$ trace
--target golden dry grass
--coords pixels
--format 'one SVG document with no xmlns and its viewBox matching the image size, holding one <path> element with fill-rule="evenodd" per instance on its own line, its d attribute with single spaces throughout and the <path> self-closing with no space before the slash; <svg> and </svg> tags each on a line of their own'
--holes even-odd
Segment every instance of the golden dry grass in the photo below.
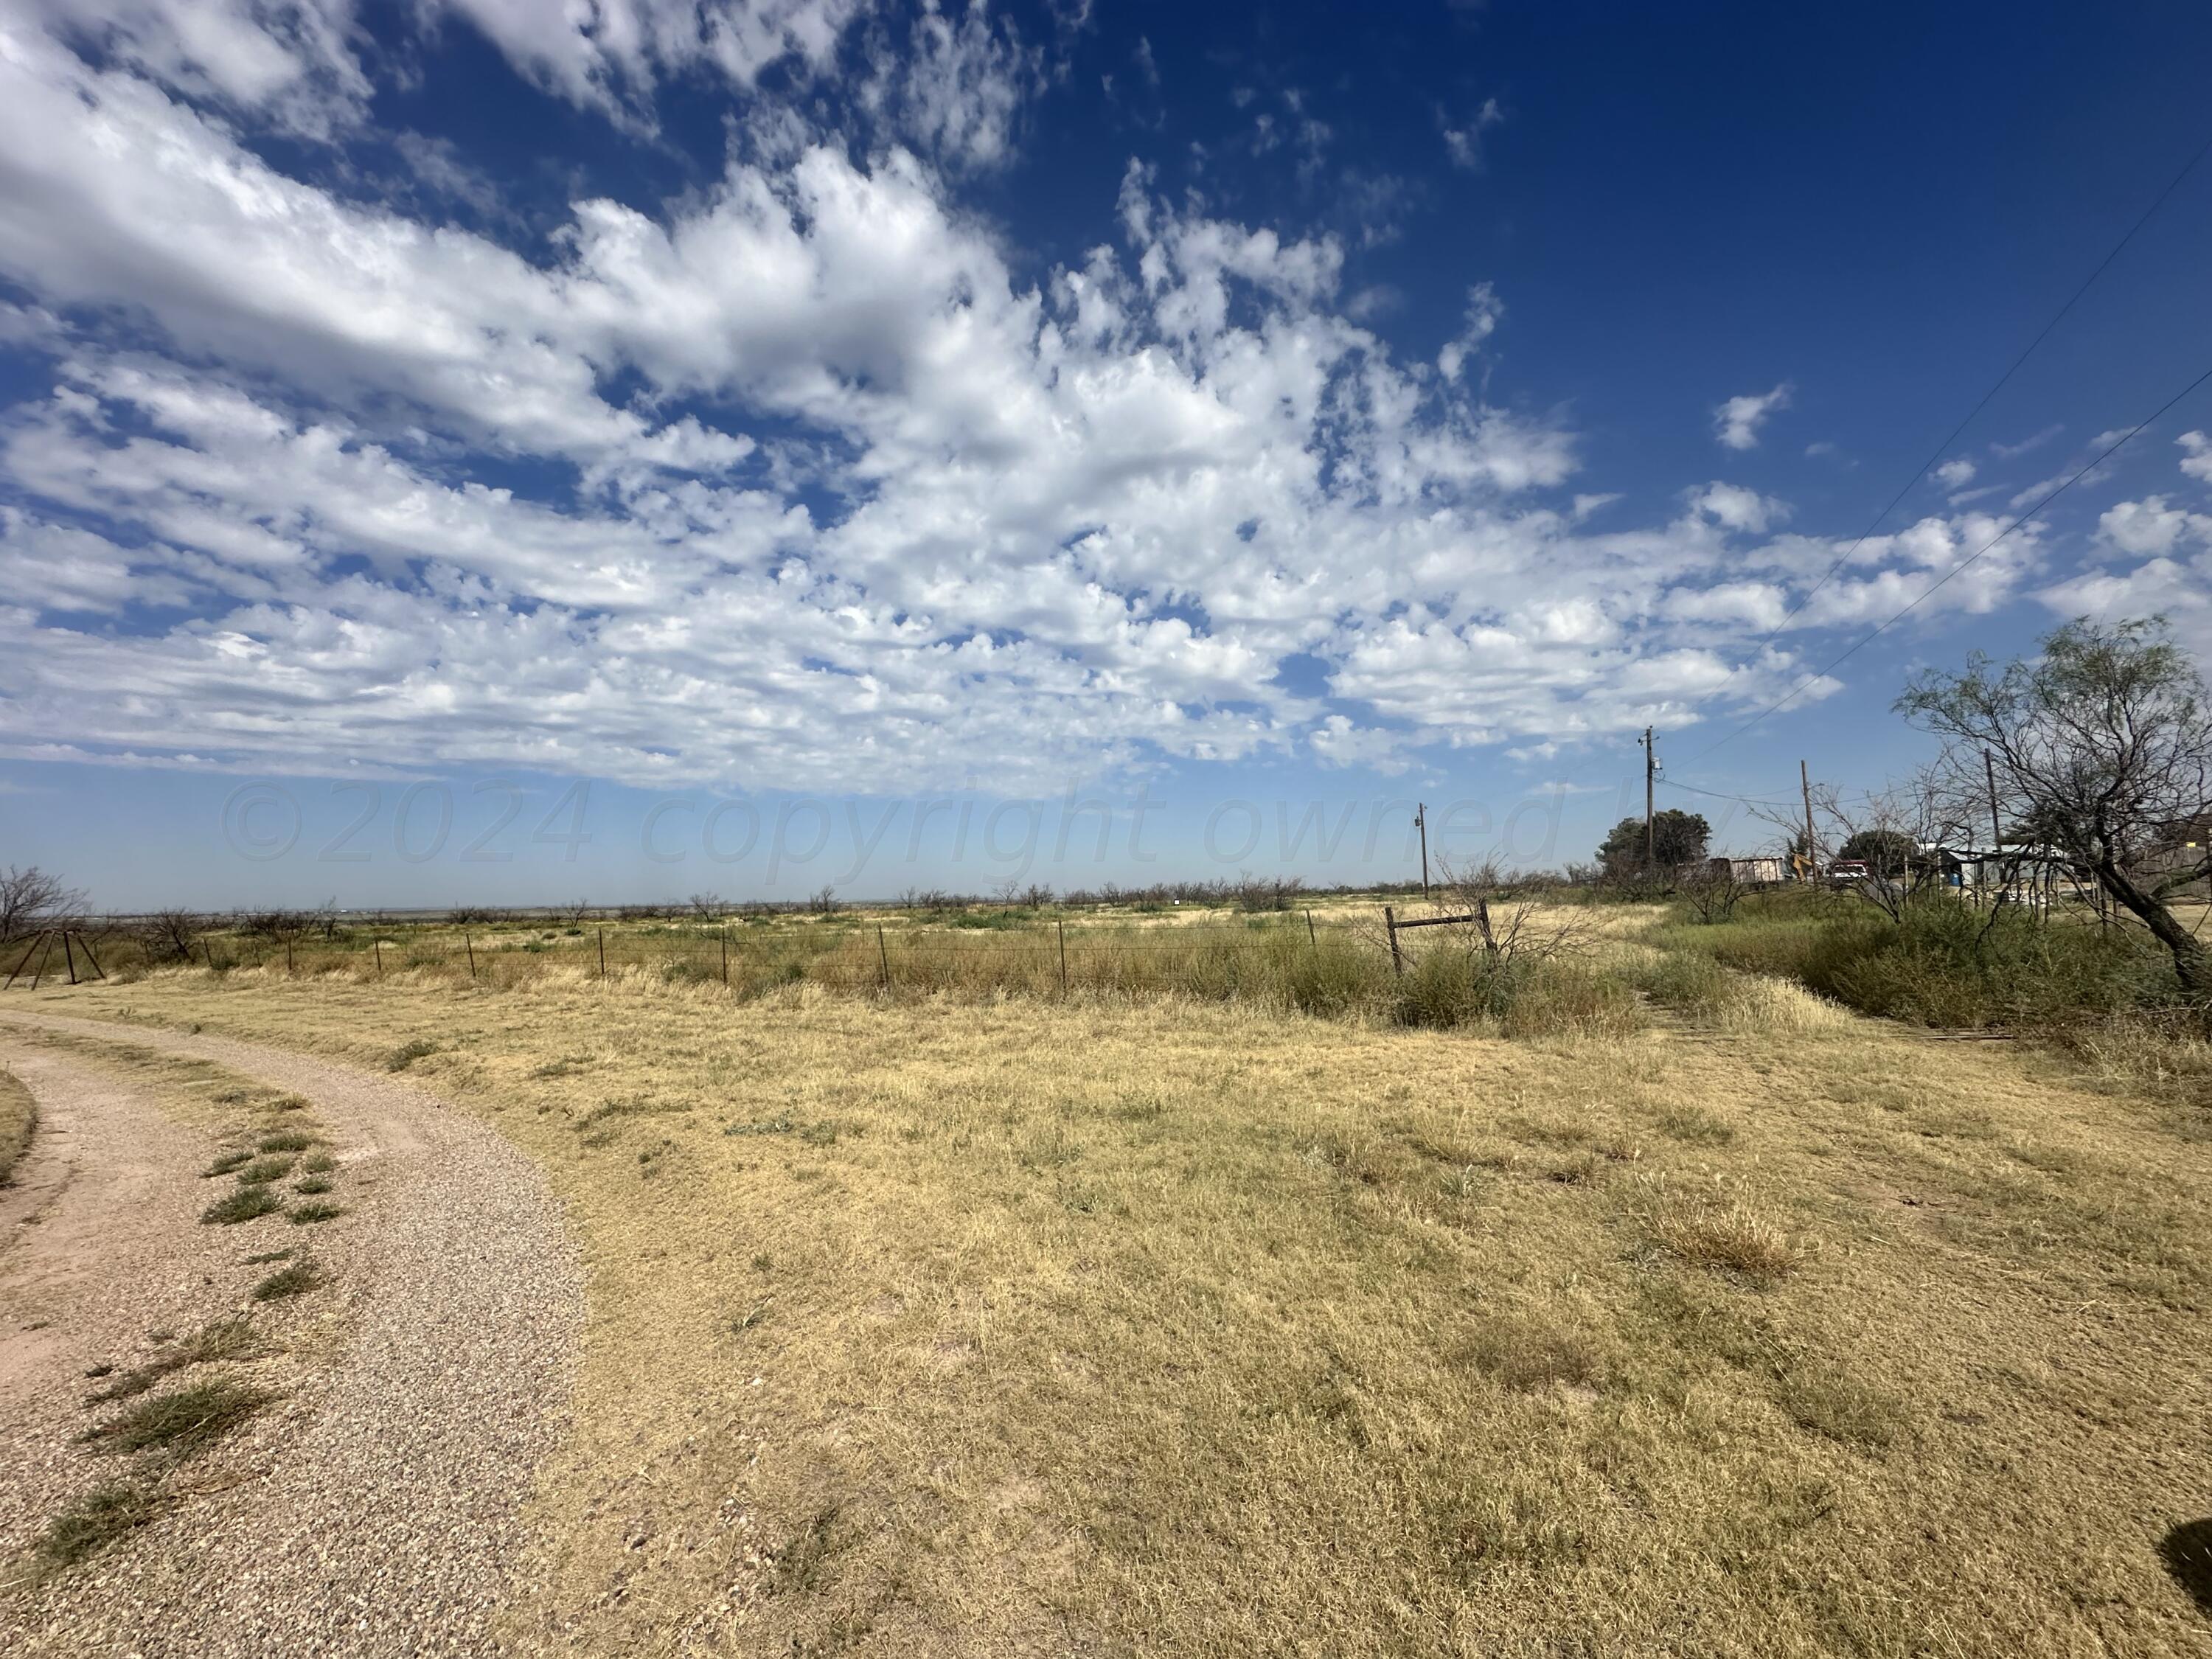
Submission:
<svg viewBox="0 0 2212 1659">
<path fill-rule="evenodd" d="M 28 1090 L 6 1069 L 0 1067 L 0 1186 L 9 1185 L 16 1164 L 28 1147 L 37 1122 L 35 1106 Z"/>
<path fill-rule="evenodd" d="M 2212 1148 L 2143 1103 L 2038 1076 L 2002 1047 L 1936 1042 L 1774 999 L 1778 1012 L 1606 1038 L 1522 1043 L 1214 1004 L 858 1000 L 805 986 L 745 1004 L 708 988 L 550 976 L 524 990 L 179 975 L 37 1002 L 320 1048 L 377 1066 L 408 1043 L 431 1043 L 410 1072 L 495 1124 L 544 1164 L 585 1242 L 592 1301 L 575 1430 L 536 1497 L 543 1589 L 510 1616 L 517 1645 L 600 1652 L 2128 1655 L 2203 1653 L 2208 1627 L 2158 1561 L 2161 1535 L 2212 1507 L 2212 1397 L 2203 1347 Z"/>
</svg>

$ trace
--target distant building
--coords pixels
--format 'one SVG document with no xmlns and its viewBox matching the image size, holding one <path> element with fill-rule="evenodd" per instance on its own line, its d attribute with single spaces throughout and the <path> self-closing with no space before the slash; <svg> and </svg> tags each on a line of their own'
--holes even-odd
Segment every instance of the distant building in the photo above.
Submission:
<svg viewBox="0 0 2212 1659">
<path fill-rule="evenodd" d="M 1785 879 L 1786 874 L 1783 860 L 1774 856 L 1730 857 L 1718 856 L 1711 860 L 1711 866 L 1714 872 L 1747 886 L 1778 884 Z"/>
</svg>

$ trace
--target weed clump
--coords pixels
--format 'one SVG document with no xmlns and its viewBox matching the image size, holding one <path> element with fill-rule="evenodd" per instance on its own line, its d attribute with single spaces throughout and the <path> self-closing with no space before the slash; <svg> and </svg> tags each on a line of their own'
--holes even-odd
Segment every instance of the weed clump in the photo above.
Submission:
<svg viewBox="0 0 2212 1659">
<path fill-rule="evenodd" d="M 234 1319 L 205 1327 L 185 1342 L 146 1364 L 115 1376 L 115 1380 L 88 1397 L 88 1405 L 103 1404 L 138 1396 L 170 1375 L 191 1365 L 252 1358 L 263 1352 L 259 1339 L 245 1320 Z"/>
<path fill-rule="evenodd" d="M 291 1157 L 260 1157 L 237 1170 L 237 1179 L 241 1186 L 264 1185 L 279 1180 L 291 1172 L 295 1161 Z"/>
<path fill-rule="evenodd" d="M 315 1144 L 313 1137 L 301 1131 L 283 1131 L 262 1135 L 257 1144 L 258 1151 L 264 1154 L 304 1152 Z"/>
<path fill-rule="evenodd" d="M 302 1258 L 270 1274 L 255 1285 L 251 1294 L 256 1301 L 267 1302 L 288 1299 L 316 1288 L 324 1282 L 323 1276 L 312 1261 Z"/>
<path fill-rule="evenodd" d="M 159 1449 L 181 1460 L 198 1454 L 240 1425 L 277 1397 L 270 1392 L 227 1378 L 217 1378 L 152 1398 L 89 1431 L 86 1437 L 105 1450 L 123 1453 Z"/>
<path fill-rule="evenodd" d="M 118 1482 L 96 1488 L 51 1522 L 33 1547 L 40 1565 L 51 1570 L 76 1565 L 132 1530 L 148 1524 L 160 1514 L 162 1503 L 155 1494 L 136 1485 Z"/>
<path fill-rule="evenodd" d="M 439 1052 L 439 1046 L 435 1042 L 417 1038 L 398 1046 L 388 1054 L 384 1064 L 386 1072 L 396 1073 L 406 1070 L 417 1060 Z"/>
<path fill-rule="evenodd" d="M 1739 1192 L 1717 1182 L 1711 1191 L 1692 1194 L 1668 1186 L 1662 1176 L 1645 1179 L 1642 1219 L 1653 1242 L 1687 1264 L 1734 1273 L 1762 1285 L 1778 1282 L 1798 1267 L 1802 1250 L 1779 1224 Z"/>
<path fill-rule="evenodd" d="M 345 1212 L 340 1205 L 325 1201 L 312 1200 L 307 1202 L 294 1204 L 289 1212 L 289 1218 L 294 1224 L 310 1224 L 321 1223 L 340 1217 Z"/>
<path fill-rule="evenodd" d="M 201 1219 L 204 1224 L 229 1225 L 249 1221 L 282 1208 L 281 1202 L 261 1184 L 241 1188 L 210 1205 L 203 1212 Z"/>
</svg>

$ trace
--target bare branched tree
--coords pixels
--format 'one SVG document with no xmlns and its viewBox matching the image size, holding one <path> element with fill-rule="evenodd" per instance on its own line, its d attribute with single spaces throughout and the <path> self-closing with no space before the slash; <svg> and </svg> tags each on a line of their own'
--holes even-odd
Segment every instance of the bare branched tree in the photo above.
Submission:
<svg viewBox="0 0 2212 1659">
<path fill-rule="evenodd" d="M 78 921 L 86 912 L 86 897 L 82 891 L 67 887 L 61 880 L 35 866 L 9 866 L 0 873 L 0 944 L 43 929 Z"/>
<path fill-rule="evenodd" d="M 1727 921 L 1741 900 L 1753 887 L 1737 875 L 1734 860 L 1711 860 L 1703 865 L 1688 867 L 1677 875 L 1676 887 L 1697 921 L 1706 925 Z"/>
<path fill-rule="evenodd" d="M 204 925 L 204 919 L 195 912 L 173 908 L 151 913 L 140 922 L 141 938 L 150 957 L 191 962 Z"/>
<path fill-rule="evenodd" d="M 687 902 L 695 917 L 702 921 L 714 921 L 724 915 L 727 908 L 722 897 L 717 893 L 708 891 L 690 895 Z"/>
<path fill-rule="evenodd" d="M 2130 620 L 2107 626 L 2081 617 L 2044 638 L 2041 655 L 1996 667 L 1978 653 L 1960 673 L 1926 672 L 1911 684 L 1897 706 L 1910 720 L 1948 740 L 1942 769 L 1955 793 L 1970 794 L 1976 776 L 1990 783 L 2026 841 L 2048 843 L 2089 876 L 2118 906 L 2140 921 L 2171 955 L 2180 983 L 2193 994 L 2212 994 L 2212 957 L 2171 908 L 2172 896 L 2212 874 L 2212 837 L 2202 832 L 2212 807 L 2212 708 L 2200 672 L 2172 641 L 2163 618 Z"/>
</svg>

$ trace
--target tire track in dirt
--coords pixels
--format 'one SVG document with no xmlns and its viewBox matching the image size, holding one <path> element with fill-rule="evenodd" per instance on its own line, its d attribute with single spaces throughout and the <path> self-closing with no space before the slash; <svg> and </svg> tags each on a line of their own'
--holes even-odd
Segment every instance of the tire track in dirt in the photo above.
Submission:
<svg viewBox="0 0 2212 1659">
<path fill-rule="evenodd" d="M 340 1162 L 350 1210 L 331 1243 L 346 1309 L 334 1363 L 301 1370 L 286 1400 L 185 1479 L 213 1488 L 42 1589 L 0 1597 L 0 1648 L 27 1655 L 400 1655 L 493 1652 L 493 1615 L 513 1595 L 531 1474 L 561 1432 L 582 1322 L 581 1273 L 558 1206 L 533 1164 L 492 1131 L 415 1085 L 260 1045 L 98 1021 L 0 1013 L 0 1052 L 39 1097 L 43 1126 L 0 1237 L 1 1465 L 23 1490 L 84 1489 L 94 1480 L 66 1431 L 83 1426 L 82 1365 L 155 1324 L 221 1317 L 239 1310 L 239 1262 L 246 1250 L 300 1242 L 261 1230 L 199 1226 L 210 1139 L 161 1115 L 143 1089 L 65 1054 L 7 1041 L 11 1026 L 32 1025 L 210 1061 L 308 1098 Z"/>
</svg>

